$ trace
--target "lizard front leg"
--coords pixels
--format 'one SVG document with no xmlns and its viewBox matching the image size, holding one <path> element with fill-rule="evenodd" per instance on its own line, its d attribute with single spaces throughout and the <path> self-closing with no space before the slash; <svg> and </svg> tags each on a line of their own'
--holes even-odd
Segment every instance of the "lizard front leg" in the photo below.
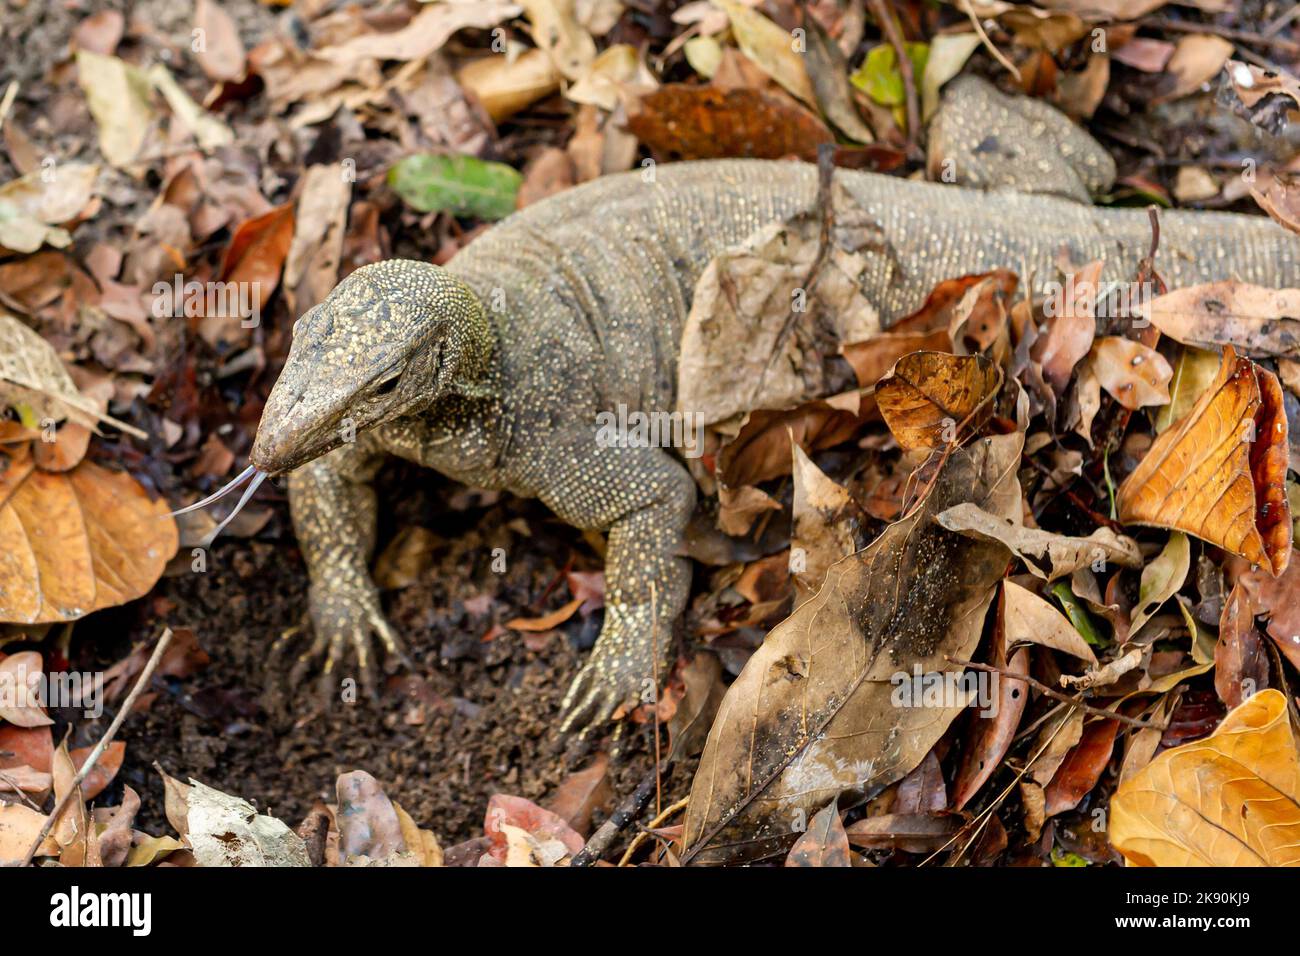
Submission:
<svg viewBox="0 0 1300 956">
<path fill-rule="evenodd" d="M 609 530 L 605 575 L 606 583 L 605 619 L 597 644 L 563 700 L 561 733 L 596 727 L 610 720 L 621 706 L 632 707 L 665 676 L 674 622 L 684 608 L 689 592 L 691 565 L 680 553 L 684 533 L 695 503 L 695 484 L 683 467 L 664 449 L 600 447 L 590 433 L 552 445 L 548 483 L 538 496 L 565 521 L 583 529 Z"/>
<path fill-rule="evenodd" d="M 371 483 L 383 455 L 372 433 L 364 433 L 356 440 L 292 472 L 289 482 L 289 497 L 293 526 L 309 572 L 309 611 L 314 633 L 313 644 L 296 660 L 289 680 L 296 685 L 314 662 L 325 656 L 320 678 L 322 696 L 330 694 L 336 686 L 336 674 L 349 642 L 353 648 L 361 680 L 368 691 L 374 693 L 373 665 L 370 656 L 372 635 L 377 636 L 388 653 L 404 661 L 406 656 L 399 640 L 382 613 L 378 592 L 368 569 L 376 538 L 376 496 Z"/>
</svg>

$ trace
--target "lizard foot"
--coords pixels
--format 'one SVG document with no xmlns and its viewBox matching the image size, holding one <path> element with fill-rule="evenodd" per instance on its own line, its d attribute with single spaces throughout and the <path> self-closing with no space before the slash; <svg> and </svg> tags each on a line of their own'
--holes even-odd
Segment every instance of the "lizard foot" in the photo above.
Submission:
<svg viewBox="0 0 1300 956">
<path fill-rule="evenodd" d="M 584 740 L 611 721 L 624 715 L 641 703 L 653 703 L 656 698 L 656 671 L 653 648 L 655 642 L 647 637 L 646 641 L 610 640 L 616 635 L 605 633 L 597 643 L 588 661 L 574 679 L 562 702 L 560 732 L 564 735 L 576 733 Z M 621 721 L 615 729 L 616 744 L 621 741 L 626 722 Z M 660 680 L 666 676 L 665 664 L 661 662 L 657 670 Z M 664 649 L 669 643 L 666 635 L 658 644 Z"/>
<path fill-rule="evenodd" d="M 344 671 L 349 643 L 355 655 L 356 674 L 363 690 L 373 701 L 378 699 L 375 677 L 376 668 L 372 653 L 372 639 L 376 637 L 390 659 L 409 669 L 412 665 L 399 638 L 383 614 L 375 588 L 324 588 L 313 584 L 309 591 L 309 608 L 314 637 L 310 646 L 297 657 L 290 672 L 289 683 L 291 690 L 300 687 L 309 673 L 319 668 L 317 695 L 321 707 L 328 706 L 338 696 L 344 680 L 352 676 Z"/>
</svg>

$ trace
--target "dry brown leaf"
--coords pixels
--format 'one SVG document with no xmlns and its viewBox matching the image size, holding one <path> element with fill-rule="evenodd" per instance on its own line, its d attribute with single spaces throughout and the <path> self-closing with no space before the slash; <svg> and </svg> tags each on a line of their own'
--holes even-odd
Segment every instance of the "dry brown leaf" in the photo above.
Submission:
<svg viewBox="0 0 1300 956">
<path fill-rule="evenodd" d="M 943 352 L 923 351 L 904 356 L 876 386 L 876 399 L 881 413 L 899 445 L 905 450 L 932 449 L 957 442 L 974 433 L 993 411 L 992 399 L 1001 379 L 998 368 L 984 355 L 959 356 Z"/>
<path fill-rule="evenodd" d="M 1048 581 L 1069 575 L 1081 568 L 1096 566 L 1101 570 L 1109 563 L 1136 569 L 1142 567 L 1142 558 L 1136 542 L 1107 528 L 1101 528 L 1084 538 L 1071 537 L 1003 521 L 967 502 L 939 514 L 935 519 L 948 530 L 1001 542 L 1022 560 L 1032 573 Z"/>
<path fill-rule="evenodd" d="M 200 67 L 209 78 L 216 81 L 237 81 L 243 78 L 247 63 L 246 53 L 233 17 L 213 0 L 196 0 L 194 15 L 195 30 L 193 38 L 195 42 L 195 55 Z"/>
<path fill-rule="evenodd" d="M 1263 288 L 1232 280 L 1184 288 L 1159 297 L 1140 307 L 1141 313 L 1164 334 L 1183 344 L 1205 350 L 1229 346 L 1250 357 L 1300 357 L 1300 297 L 1300 290 Z"/>
<path fill-rule="evenodd" d="M 103 413 L 91 399 L 81 394 L 54 349 L 39 335 L 12 316 L 0 312 L 0 405 L 11 406 L 21 403 L 30 409 L 37 426 L 45 419 L 60 421 L 67 416 L 83 426 L 94 426 L 100 419 L 141 438 L 148 438 L 144 433 Z"/>
<path fill-rule="evenodd" d="M 1288 461 L 1287 425 L 1280 386 L 1273 374 L 1236 354 L 1230 345 L 1225 351 L 1218 376 L 1180 423 L 1157 436 L 1144 459 L 1119 487 L 1117 502 L 1120 521 L 1182 530 L 1269 569 L 1275 576 L 1284 570 L 1290 557 L 1292 528 L 1285 484 Z"/>
<path fill-rule="evenodd" d="M 514 630 L 529 632 L 543 632 L 552 630 L 569 619 L 576 612 L 583 602 L 583 598 L 578 597 L 559 608 L 547 614 L 533 618 L 516 618 L 506 622 L 506 626 Z"/>
<path fill-rule="evenodd" d="M 1008 652 L 1019 642 L 1033 643 L 1069 654 L 1094 666 L 1098 664 L 1096 656 L 1082 636 L 1059 610 L 1034 593 L 1010 580 L 1003 580 L 1004 602 L 1004 641 Z"/>
<path fill-rule="evenodd" d="M 822 472 L 798 445 L 792 443 L 794 459 L 792 471 L 794 482 L 792 511 L 793 523 L 790 569 L 793 575 L 796 589 L 796 607 L 813 596 L 820 587 L 830 566 L 857 549 L 856 530 L 862 526 L 864 516 L 849 492 Z"/>
<path fill-rule="evenodd" d="M 38 690 L 43 668 L 43 659 L 37 651 L 23 651 L 0 659 L 0 718 L 18 727 L 27 729 L 50 725 L 54 721 L 46 715 L 40 703 Z"/>
<path fill-rule="evenodd" d="M 1102 261 L 1095 261 L 1084 268 L 1080 273 L 1067 276 L 1060 296 L 1050 301 L 1057 311 L 1050 317 L 1047 332 L 1035 341 L 1031 350 L 1032 358 L 1041 365 L 1044 377 L 1058 395 L 1062 394 L 1076 365 L 1091 349 L 1096 333 L 1095 311 L 1103 265 Z"/>
<path fill-rule="evenodd" d="M 807 831 L 802 834 L 791 849 L 785 861 L 785 867 L 851 867 L 849 840 L 842 823 L 836 801 L 832 800 L 826 807 L 816 813 L 808 823 Z"/>
<path fill-rule="evenodd" d="M 0 804 L 0 864 L 20 862 L 41 830 L 46 818 L 44 813 L 19 804 Z M 52 835 L 47 835 L 38 849 L 37 856 L 58 856 L 59 846 Z"/>
<path fill-rule="evenodd" d="M 592 36 L 577 20 L 574 10 L 574 0 L 519 0 L 532 27 L 533 39 L 537 46 L 547 52 L 561 74 L 571 81 L 580 80 L 587 72 L 596 57 L 596 47 Z"/>
<path fill-rule="evenodd" d="M 31 623 L 73 620 L 100 609 L 121 604 L 141 596 L 151 588 L 178 547 L 177 527 L 163 498 L 151 501 L 143 488 L 125 472 L 112 472 L 85 461 L 69 472 L 49 473 L 37 469 L 30 458 L 15 459 L 0 477 L 0 621 Z"/>
<path fill-rule="evenodd" d="M 669 722 L 670 758 L 677 759 L 696 756 L 702 749 L 726 690 L 721 678 L 722 666 L 719 657 L 707 650 L 695 655 L 682 671 L 684 694 Z"/>
<path fill-rule="evenodd" d="M 807 453 L 847 441 L 876 410 L 875 402 L 855 390 L 783 410 L 758 410 L 749 414 L 736 437 L 719 452 L 717 470 L 723 485 L 732 488 L 756 484 L 788 473 L 791 465 L 790 436 L 792 432 L 796 443 Z"/>
<path fill-rule="evenodd" d="M 1173 371 L 1167 360 L 1157 351 L 1139 342 L 1120 336 L 1102 336 L 1095 341 L 1090 355 L 1091 369 L 1100 384 L 1125 408 L 1133 411 L 1145 406 L 1166 404 L 1170 402 L 1169 383 L 1173 376 Z"/>
<path fill-rule="evenodd" d="M 965 705 L 965 698 L 936 707 L 894 705 L 896 677 L 906 686 L 911 673 L 961 672 L 946 656 L 968 657 L 979 640 L 986 611 L 1005 568 L 1006 549 L 946 532 L 931 520 L 935 513 L 968 499 L 1005 518 L 1019 513 L 1021 496 L 1016 474 L 1024 439 L 1019 433 L 980 440 L 952 454 L 925 502 L 908 517 L 890 526 L 871 546 L 833 565 L 820 592 L 770 632 L 727 692 L 695 776 L 685 822 L 683 862 L 714 863 L 769 857 L 783 852 L 797 836 L 790 825 L 798 813 L 806 818 L 844 792 L 871 792 L 905 775 L 920 761 Z"/>
<path fill-rule="evenodd" d="M 870 266 L 870 254 L 835 240 L 823 249 L 826 216 L 847 229 L 868 215 L 845 190 L 831 189 L 831 211 L 813 207 L 760 227 L 743 241 L 716 254 L 696 281 L 690 310 L 681 334 L 677 378 L 677 409 L 689 421 L 699 421 L 708 426 L 755 409 L 783 408 L 822 397 L 829 391 L 821 351 L 873 336 L 880 328 L 878 311 L 862 291 Z"/>
<path fill-rule="evenodd" d="M 1234 52 L 1234 45 L 1224 38 L 1207 34 L 1190 34 L 1178 41 L 1173 55 L 1167 65 L 1167 89 L 1162 95 L 1153 99 L 1156 104 L 1181 98 L 1195 92 L 1217 75 Z"/>
<path fill-rule="evenodd" d="M 814 114 L 788 98 L 746 88 L 727 90 L 681 84 L 668 84 L 640 99 L 636 109 L 629 108 L 627 129 L 652 149 L 684 159 L 747 158 L 779 159 L 790 155 L 815 162 L 819 145 L 835 141 L 832 133 Z"/>
<path fill-rule="evenodd" d="M 1132 866 L 1300 866 L 1300 761 L 1284 695 L 1275 690 L 1263 690 L 1230 712 L 1211 736 L 1167 751 L 1119 786 L 1111 801 L 1108 836 Z"/>
<path fill-rule="evenodd" d="M 466 89 L 475 95 L 494 121 L 499 122 L 558 90 L 561 76 L 550 57 L 542 50 L 530 49 L 513 58 L 505 54 L 483 58 L 472 62 L 458 72 L 457 80 Z"/>
<path fill-rule="evenodd" d="M 715 0 L 718 6 L 725 10 L 730 20 L 733 35 L 744 54 L 790 93 L 810 106 L 816 106 L 816 98 L 806 70 L 803 55 L 795 50 L 791 34 L 755 10 L 733 0 Z"/>
</svg>

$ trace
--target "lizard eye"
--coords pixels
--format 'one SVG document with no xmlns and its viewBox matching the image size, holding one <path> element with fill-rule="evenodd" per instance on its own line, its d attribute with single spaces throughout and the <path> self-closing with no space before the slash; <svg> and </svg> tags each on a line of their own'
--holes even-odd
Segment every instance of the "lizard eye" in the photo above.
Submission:
<svg viewBox="0 0 1300 956">
<path fill-rule="evenodd" d="M 396 389 L 401 377 L 401 369 L 392 372 L 389 376 L 378 383 L 375 388 L 375 395 L 386 395 L 391 393 Z"/>
</svg>

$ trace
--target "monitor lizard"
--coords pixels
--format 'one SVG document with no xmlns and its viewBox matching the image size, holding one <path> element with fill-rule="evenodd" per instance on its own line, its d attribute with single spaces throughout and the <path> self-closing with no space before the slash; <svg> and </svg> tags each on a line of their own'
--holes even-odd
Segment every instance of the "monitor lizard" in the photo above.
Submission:
<svg viewBox="0 0 1300 956">
<path fill-rule="evenodd" d="M 351 644 L 363 679 L 370 680 L 372 637 L 403 661 L 404 649 L 385 617 L 368 567 L 375 541 L 377 500 L 371 481 L 384 455 L 404 457 L 472 486 L 539 498 L 562 519 L 582 529 L 608 530 L 605 615 L 598 643 L 563 699 L 562 732 L 602 726 L 665 671 L 672 626 L 687 602 L 692 567 L 679 546 L 695 503 L 696 485 L 670 448 L 605 447 L 596 440 L 596 415 L 619 406 L 648 411 L 674 409 L 678 342 L 695 283 L 710 258 L 763 226 L 807 208 L 818 196 L 817 168 L 795 161 L 723 160 L 672 164 L 601 178 L 530 206 L 486 231 L 443 266 L 396 259 L 360 267 L 295 322 L 290 353 L 264 408 L 249 466 L 270 475 L 288 473 L 292 520 L 310 574 L 309 605 L 315 641 L 292 668 L 297 681 L 323 656 L 323 681 L 335 681 Z M 1114 165 L 1098 144 L 1052 108 L 1003 96 L 981 80 L 954 83 L 931 130 L 930 169 L 941 178 L 950 165 L 971 188 L 840 169 L 837 178 L 874 220 L 892 252 L 874 258 L 864 288 L 886 323 L 916 309 L 942 280 L 1004 267 L 1053 277 L 1063 248 L 1077 264 L 1104 258 L 1110 278 L 1129 279 L 1152 239 L 1146 210 L 1095 207 L 1079 201 L 1106 187 Z M 1279 287 L 1300 285 L 1300 240 L 1264 217 L 1175 210 L 1164 214 L 1156 268 L 1172 287 L 1226 278 Z"/>
</svg>

